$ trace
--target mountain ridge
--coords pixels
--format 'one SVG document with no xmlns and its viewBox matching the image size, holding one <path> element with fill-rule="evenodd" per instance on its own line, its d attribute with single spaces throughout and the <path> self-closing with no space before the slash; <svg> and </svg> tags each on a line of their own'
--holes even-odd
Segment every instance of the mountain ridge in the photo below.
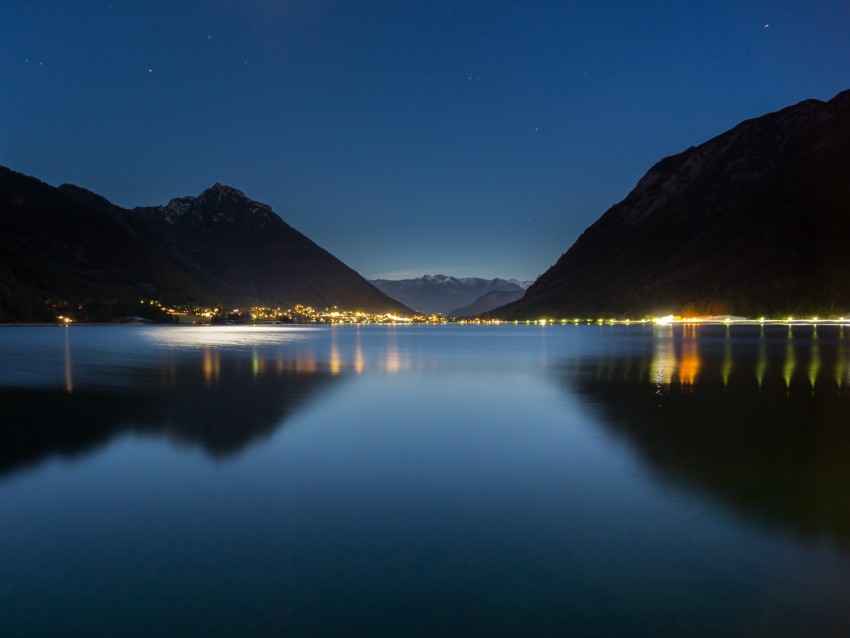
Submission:
<svg viewBox="0 0 850 638">
<path fill-rule="evenodd" d="M 0 321 L 54 321 L 58 308 L 74 309 L 91 318 L 106 320 L 131 308 L 141 298 L 156 298 L 169 303 L 218 306 L 289 305 L 336 306 L 373 312 L 410 312 L 408 308 L 383 294 L 348 266 L 283 221 L 268 205 L 249 199 L 242 191 L 217 183 L 197 196 L 175 197 L 165 205 L 123 209 L 93 191 L 67 184 L 55 188 L 37 179 L 0 166 Z"/>
<path fill-rule="evenodd" d="M 543 316 L 608 316 L 631 317 L 673 314 L 725 314 L 751 316 L 784 316 L 803 312 L 825 314 L 850 313 L 850 292 L 845 282 L 850 274 L 850 261 L 844 248 L 850 238 L 850 91 L 846 90 L 828 101 L 808 100 L 741 123 L 699 145 L 663 159 L 650 168 L 624 200 L 608 209 L 530 288 L 522 299 L 496 309 L 491 315 L 507 319 L 532 318 Z"/>
<path fill-rule="evenodd" d="M 487 279 L 476 277 L 459 278 L 443 274 L 426 275 L 417 278 L 400 280 L 380 279 L 369 280 L 377 287 L 389 296 L 420 312 L 428 314 L 441 314 L 449 316 L 453 310 L 465 307 L 490 292 L 503 291 L 522 291 L 532 282 L 523 282 L 515 279 L 509 280 L 499 278 Z"/>
</svg>

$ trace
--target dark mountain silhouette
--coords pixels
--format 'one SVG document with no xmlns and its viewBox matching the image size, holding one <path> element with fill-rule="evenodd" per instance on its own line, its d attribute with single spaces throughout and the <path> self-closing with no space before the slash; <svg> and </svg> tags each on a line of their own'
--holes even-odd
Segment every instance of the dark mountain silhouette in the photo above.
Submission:
<svg viewBox="0 0 850 638">
<path fill-rule="evenodd" d="M 495 291 L 510 291 L 521 292 L 528 287 L 528 283 L 515 280 L 473 278 L 460 278 L 440 274 L 436 275 L 427 275 L 414 279 L 395 280 L 379 279 L 370 281 L 384 293 L 411 308 L 424 313 L 437 313 L 448 315 L 455 309 L 468 305 L 487 293 Z"/>
<path fill-rule="evenodd" d="M 0 321 L 51 321 L 63 307 L 89 319 L 106 319 L 123 314 L 138 314 L 139 298 L 156 298 L 168 303 L 242 306 L 247 305 L 290 306 L 298 303 L 318 307 L 337 306 L 374 312 L 410 312 L 406 307 L 382 294 L 357 273 L 280 219 L 268 206 L 251 200 L 238 190 L 217 184 L 197 197 L 176 198 L 167 205 L 126 210 L 83 188 L 67 185 L 57 188 L 0 166 Z"/>
<path fill-rule="evenodd" d="M 660 161 L 642 178 L 632 192 L 587 229 L 564 255 L 516 302 L 496 310 L 493 314 L 506 319 L 611 315 L 627 317 L 673 314 L 727 314 L 751 316 L 811 313 L 838 315 L 850 312 L 850 160 L 850 90 L 825 103 L 814 99 L 743 123 L 705 143 Z"/>
<path fill-rule="evenodd" d="M 353 270 L 280 219 L 269 206 L 249 199 L 240 191 L 218 183 L 198 196 L 175 198 L 163 207 L 133 209 L 130 215 L 135 226 L 160 239 L 161 244 L 187 262 L 239 292 L 242 302 L 271 303 L 289 306 L 299 303 L 319 307 L 339 306 L 350 309 L 409 312 L 403 305 L 391 300 Z"/>
<path fill-rule="evenodd" d="M 159 296 L 166 299 L 216 299 L 214 290 L 201 284 L 183 268 L 142 241 L 119 211 L 91 206 L 33 178 L 0 167 L 0 321 L 52 321 L 57 314 L 53 306 L 76 309 L 81 305 L 128 305 L 143 297 Z"/>
<path fill-rule="evenodd" d="M 448 313 L 451 317 L 464 318 L 476 317 L 493 309 L 519 299 L 525 294 L 525 290 L 522 289 L 518 290 L 499 290 L 486 293 L 471 303 L 461 308 L 457 308 Z"/>
<path fill-rule="evenodd" d="M 562 380 L 569 392 L 577 392 L 612 435 L 626 441 L 635 452 L 665 483 L 697 494 L 742 515 L 815 539 L 826 538 L 850 549 L 850 511 L 845 497 L 850 486 L 850 467 L 846 461 L 850 452 L 850 391 L 848 387 L 846 338 L 830 333 L 801 334 L 799 329 L 783 334 L 781 327 L 758 339 L 751 336 L 738 342 L 719 333 L 701 334 L 700 339 L 660 334 L 653 342 L 656 351 L 621 357 L 577 359 L 562 368 Z"/>
<path fill-rule="evenodd" d="M 289 360 L 285 367 L 265 366 L 255 375 L 240 358 L 229 353 L 206 353 L 215 360 L 206 364 L 202 355 L 165 368 L 139 369 L 132 374 L 122 373 L 122 387 L 91 384 L 71 392 L 55 387 L 18 388 L 0 387 L 0 399 L 4 408 L 4 427 L 0 429 L 0 480 L 21 470 L 55 457 L 69 459 L 92 452 L 115 437 L 130 432 L 169 437 L 186 445 L 197 446 L 210 456 L 222 458 L 238 454 L 253 441 L 270 435 L 301 407 L 345 378 L 320 367 L 305 373 Z"/>
</svg>

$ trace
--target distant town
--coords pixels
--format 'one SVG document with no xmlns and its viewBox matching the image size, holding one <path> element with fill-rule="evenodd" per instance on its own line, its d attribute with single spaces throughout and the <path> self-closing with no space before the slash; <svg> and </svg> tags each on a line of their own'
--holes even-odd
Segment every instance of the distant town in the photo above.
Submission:
<svg viewBox="0 0 850 638">
<path fill-rule="evenodd" d="M 565 325 L 677 325 L 788 324 L 829 324 L 842 325 L 850 323 L 850 318 L 840 317 L 811 317 L 753 318 L 726 315 L 696 316 L 672 315 L 634 319 L 608 318 L 555 318 L 549 317 L 520 321 L 508 321 L 497 318 L 459 318 L 437 314 L 422 314 L 404 315 L 392 313 L 371 313 L 358 310 L 342 309 L 336 306 L 321 308 L 298 304 L 289 308 L 256 306 L 248 308 L 227 308 L 200 306 L 168 306 L 155 299 L 140 299 L 140 306 L 153 309 L 158 315 L 178 324 L 189 325 L 288 324 L 443 324 L 447 323 L 481 325 L 519 324 L 544 326 Z M 159 322 L 141 314 L 122 317 L 120 323 L 155 323 Z M 56 316 L 57 322 L 61 324 L 77 323 L 77 319 L 69 313 Z"/>
<path fill-rule="evenodd" d="M 371 313 L 358 310 L 346 310 L 335 306 L 320 308 L 298 304 L 289 308 L 257 306 L 246 308 L 167 306 L 154 299 L 142 299 L 140 302 L 154 307 L 173 319 L 174 323 L 191 324 L 234 324 L 257 323 L 331 324 L 354 323 L 434 323 L 447 322 L 446 318 L 439 315 L 426 315 L 418 314 L 407 316 L 391 313 Z M 129 317 L 128 319 L 140 321 L 142 317 Z"/>
</svg>

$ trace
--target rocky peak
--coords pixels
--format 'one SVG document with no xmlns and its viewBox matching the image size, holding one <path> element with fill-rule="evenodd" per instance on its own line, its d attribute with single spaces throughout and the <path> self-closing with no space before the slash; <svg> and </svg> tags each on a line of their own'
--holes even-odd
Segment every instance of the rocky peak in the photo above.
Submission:
<svg viewBox="0 0 850 638">
<path fill-rule="evenodd" d="M 229 199 L 238 200 L 251 201 L 243 192 L 235 188 L 216 182 L 213 186 L 202 192 L 199 198 L 209 198 L 213 197 L 219 200 L 226 198 Z"/>
<path fill-rule="evenodd" d="M 199 196 L 187 196 L 172 199 L 162 210 L 166 221 L 171 224 L 175 224 L 178 220 L 186 216 L 194 220 L 193 225 L 199 224 L 202 219 L 211 222 L 233 222 L 240 220 L 250 222 L 257 219 L 262 226 L 274 214 L 270 206 L 251 199 L 238 189 L 216 182 L 213 186 L 205 190 Z"/>
</svg>

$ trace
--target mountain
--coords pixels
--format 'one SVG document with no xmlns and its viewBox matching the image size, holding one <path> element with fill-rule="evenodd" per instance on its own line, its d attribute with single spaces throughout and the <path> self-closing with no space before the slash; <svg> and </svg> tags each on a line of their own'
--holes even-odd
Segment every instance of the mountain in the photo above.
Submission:
<svg viewBox="0 0 850 638">
<path fill-rule="evenodd" d="M 240 190 L 218 184 L 198 195 L 173 199 L 165 206 L 135 209 L 128 215 L 134 225 L 159 240 L 161 248 L 189 263 L 237 292 L 236 299 L 242 303 L 290 306 L 300 303 L 317 307 L 339 306 L 343 308 L 371 311 L 410 312 L 403 305 L 391 300 L 353 270 L 282 220 L 269 206 L 249 199 Z"/>
<path fill-rule="evenodd" d="M 73 185 L 55 187 L 0 166 L 0 321 L 52 321 L 63 309 L 88 320 L 107 320 L 123 314 L 138 314 L 139 298 L 155 298 L 170 304 L 290 306 L 298 303 L 318 307 L 333 306 L 376 312 L 410 312 L 403 305 L 385 296 L 349 267 L 284 222 L 267 206 L 251 200 L 238 190 L 217 184 L 196 197 L 176 198 L 164 206 L 123 209 L 96 194 Z"/>
<path fill-rule="evenodd" d="M 466 306 L 452 310 L 447 315 L 459 318 L 467 318 L 476 317 L 492 310 L 498 307 L 519 299 L 525 294 L 525 289 L 518 290 L 497 290 L 486 293 Z"/>
<path fill-rule="evenodd" d="M 742 123 L 727 132 L 655 164 L 626 198 L 589 227 L 560 259 L 530 287 L 524 298 L 494 311 L 493 315 L 510 319 L 541 317 L 606 316 L 632 317 L 673 314 L 726 314 L 750 316 L 783 316 L 797 314 L 850 315 L 850 154 L 850 91 L 844 91 L 826 103 L 813 99 Z"/>
<path fill-rule="evenodd" d="M 155 294 L 163 298 L 180 297 L 187 299 L 214 298 L 214 291 L 201 284 L 181 267 L 141 241 L 127 221 L 119 215 L 74 200 L 58 189 L 0 166 L 0 321 L 53 321 L 61 308 L 79 309 L 80 305 L 123 306 Z"/>
<path fill-rule="evenodd" d="M 458 278 L 440 274 L 436 275 L 427 275 L 414 279 L 395 280 L 377 279 L 371 281 L 376 287 L 390 297 L 420 312 L 428 314 L 437 313 L 447 315 L 454 309 L 463 307 L 473 302 L 486 293 L 497 291 L 523 291 L 523 283 L 516 280 L 469 278 Z"/>
</svg>

